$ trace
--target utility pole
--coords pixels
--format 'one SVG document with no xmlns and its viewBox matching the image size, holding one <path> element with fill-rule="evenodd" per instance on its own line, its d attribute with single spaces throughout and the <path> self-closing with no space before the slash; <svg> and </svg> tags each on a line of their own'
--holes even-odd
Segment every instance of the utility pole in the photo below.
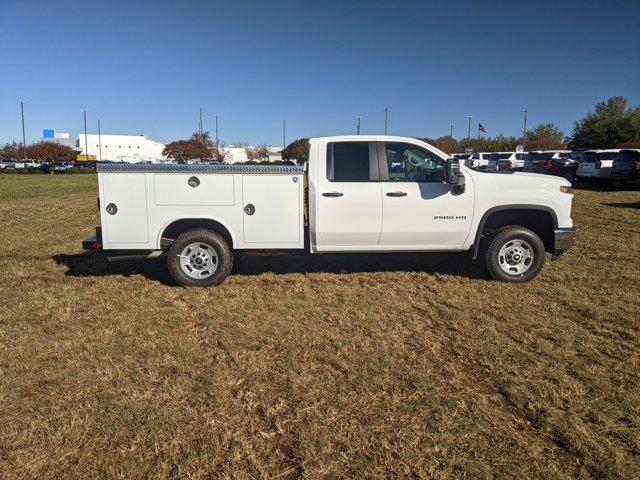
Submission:
<svg viewBox="0 0 640 480">
<path fill-rule="evenodd" d="M 199 132 L 201 138 L 202 136 L 202 107 L 199 107 Z"/>
<path fill-rule="evenodd" d="M 22 101 L 20 102 L 21 108 L 22 125 L 23 145 L 23 159 L 26 160 L 26 137 L 25 133 L 24 112 L 24 103 L 26 103 Z"/>
<path fill-rule="evenodd" d="M 84 118 L 84 124 L 85 144 L 85 155 L 87 160 L 88 160 L 89 150 L 88 151 L 87 129 L 86 110 L 83 110 Z"/>
<path fill-rule="evenodd" d="M 384 124 L 384 135 L 387 135 L 388 129 L 388 107 L 385 107 L 384 110 L 385 115 Z"/>
<path fill-rule="evenodd" d="M 283 138 L 282 136 L 283 144 L 283 149 L 286 148 L 286 121 L 284 118 L 282 121 L 282 132 Z"/>
<path fill-rule="evenodd" d="M 215 117 L 215 127 L 216 145 L 216 149 L 219 149 L 219 139 L 218 120 L 218 115 L 216 112 Z"/>
<path fill-rule="evenodd" d="M 526 138 L 527 118 L 527 113 L 528 115 L 527 109 L 523 109 L 524 117 L 523 136 L 522 142 L 523 148 L 524 150 Z"/>
<path fill-rule="evenodd" d="M 361 131 L 361 121 L 362 117 L 363 116 L 360 115 L 356 116 L 357 120 L 357 127 L 356 132 L 357 130 L 357 135 L 360 135 Z"/>
<path fill-rule="evenodd" d="M 471 128 L 471 124 L 472 116 L 468 116 L 468 135 L 467 142 L 467 146 L 468 148 L 470 144 Z"/>
<path fill-rule="evenodd" d="M 99 161 L 102 161 L 101 152 L 101 128 L 100 119 L 97 120 L 98 128 L 99 147 Z"/>
<path fill-rule="evenodd" d="M 453 124 L 450 124 L 450 137 L 453 138 Z"/>
</svg>

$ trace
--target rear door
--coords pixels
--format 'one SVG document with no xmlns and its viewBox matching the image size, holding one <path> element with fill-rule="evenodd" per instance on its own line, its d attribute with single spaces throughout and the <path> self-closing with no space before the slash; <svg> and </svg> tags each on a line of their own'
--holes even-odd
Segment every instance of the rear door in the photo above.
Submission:
<svg viewBox="0 0 640 480">
<path fill-rule="evenodd" d="M 100 175 L 101 187 L 101 210 L 103 242 L 105 249 L 118 248 L 126 244 L 143 244 L 148 242 L 147 211 L 146 184 L 145 173 L 109 173 Z M 136 245 L 131 245 L 134 249 Z"/>
<path fill-rule="evenodd" d="M 445 249 L 462 246 L 469 232 L 472 218 L 474 198 L 472 181 L 467 182 L 465 191 L 461 193 L 454 193 L 451 186 L 445 182 L 446 161 L 433 153 L 418 145 L 401 142 L 380 142 L 379 156 L 382 160 L 380 165 L 383 211 L 382 233 L 379 245 L 399 250 L 418 250 Z"/>
<path fill-rule="evenodd" d="M 316 238 L 318 250 L 347 250 L 364 249 L 377 246 L 382 228 L 382 203 L 376 146 L 376 142 L 362 141 L 341 141 L 327 143 L 326 162 L 319 162 L 317 177 L 317 194 L 318 212 Z"/>
</svg>

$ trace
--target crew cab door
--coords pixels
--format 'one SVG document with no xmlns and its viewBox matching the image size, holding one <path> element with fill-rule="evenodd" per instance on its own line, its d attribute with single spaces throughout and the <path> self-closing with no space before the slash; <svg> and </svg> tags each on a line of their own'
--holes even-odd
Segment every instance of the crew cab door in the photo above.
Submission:
<svg viewBox="0 0 640 480">
<path fill-rule="evenodd" d="M 318 163 L 317 182 L 317 212 L 316 238 L 318 250 L 333 251 L 364 250 L 368 247 L 377 247 L 382 227 L 382 210 L 381 187 L 379 180 L 379 167 L 375 142 L 363 141 L 339 141 L 327 143 L 326 161 Z"/>
<path fill-rule="evenodd" d="M 462 246 L 469 232 L 472 218 L 474 198 L 472 181 L 467 182 L 464 192 L 455 194 L 452 186 L 445 182 L 446 160 L 418 145 L 400 142 L 379 142 L 380 171 L 383 208 L 382 232 L 379 243 L 380 247 L 392 247 L 399 250 L 428 250 L 447 249 Z"/>
</svg>

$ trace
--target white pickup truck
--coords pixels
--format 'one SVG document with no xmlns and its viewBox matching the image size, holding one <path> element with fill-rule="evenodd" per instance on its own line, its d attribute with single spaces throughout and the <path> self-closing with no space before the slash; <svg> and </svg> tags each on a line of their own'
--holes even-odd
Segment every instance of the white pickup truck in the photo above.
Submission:
<svg viewBox="0 0 640 480">
<path fill-rule="evenodd" d="M 543 264 L 546 251 L 558 257 L 574 242 L 574 231 L 571 217 L 572 191 L 566 179 L 543 175 L 522 173 L 498 175 L 471 170 L 432 146 L 414 138 L 360 135 L 327 137 L 311 139 L 307 166 L 123 164 L 119 163 L 97 164 L 101 226 L 96 229 L 97 236 L 82 243 L 85 249 L 105 251 L 111 260 L 166 256 L 170 273 L 179 284 L 196 286 L 217 285 L 231 272 L 234 252 L 267 249 L 306 249 L 314 255 L 329 252 L 387 252 L 470 251 L 474 259 L 482 253 L 491 276 L 502 281 L 523 282 L 535 278 Z"/>
</svg>

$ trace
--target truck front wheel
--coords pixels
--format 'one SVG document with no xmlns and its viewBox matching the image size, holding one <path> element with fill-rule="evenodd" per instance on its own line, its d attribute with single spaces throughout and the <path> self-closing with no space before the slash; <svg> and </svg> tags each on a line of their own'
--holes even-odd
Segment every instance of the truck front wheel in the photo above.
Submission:
<svg viewBox="0 0 640 480">
<path fill-rule="evenodd" d="M 530 230 L 523 227 L 516 226 L 505 228 L 496 232 L 490 237 L 485 254 L 487 267 L 492 277 L 497 280 L 519 283 L 529 281 L 536 277 L 544 264 L 545 248 L 543 242 L 537 234 Z"/>
<path fill-rule="evenodd" d="M 171 245 L 168 252 L 168 268 L 171 275 L 176 282 L 184 286 L 207 286 L 220 284 L 230 273 L 233 263 L 233 255 L 226 241 L 219 235 L 212 231 L 204 229 L 193 229 L 180 234 Z"/>
</svg>

